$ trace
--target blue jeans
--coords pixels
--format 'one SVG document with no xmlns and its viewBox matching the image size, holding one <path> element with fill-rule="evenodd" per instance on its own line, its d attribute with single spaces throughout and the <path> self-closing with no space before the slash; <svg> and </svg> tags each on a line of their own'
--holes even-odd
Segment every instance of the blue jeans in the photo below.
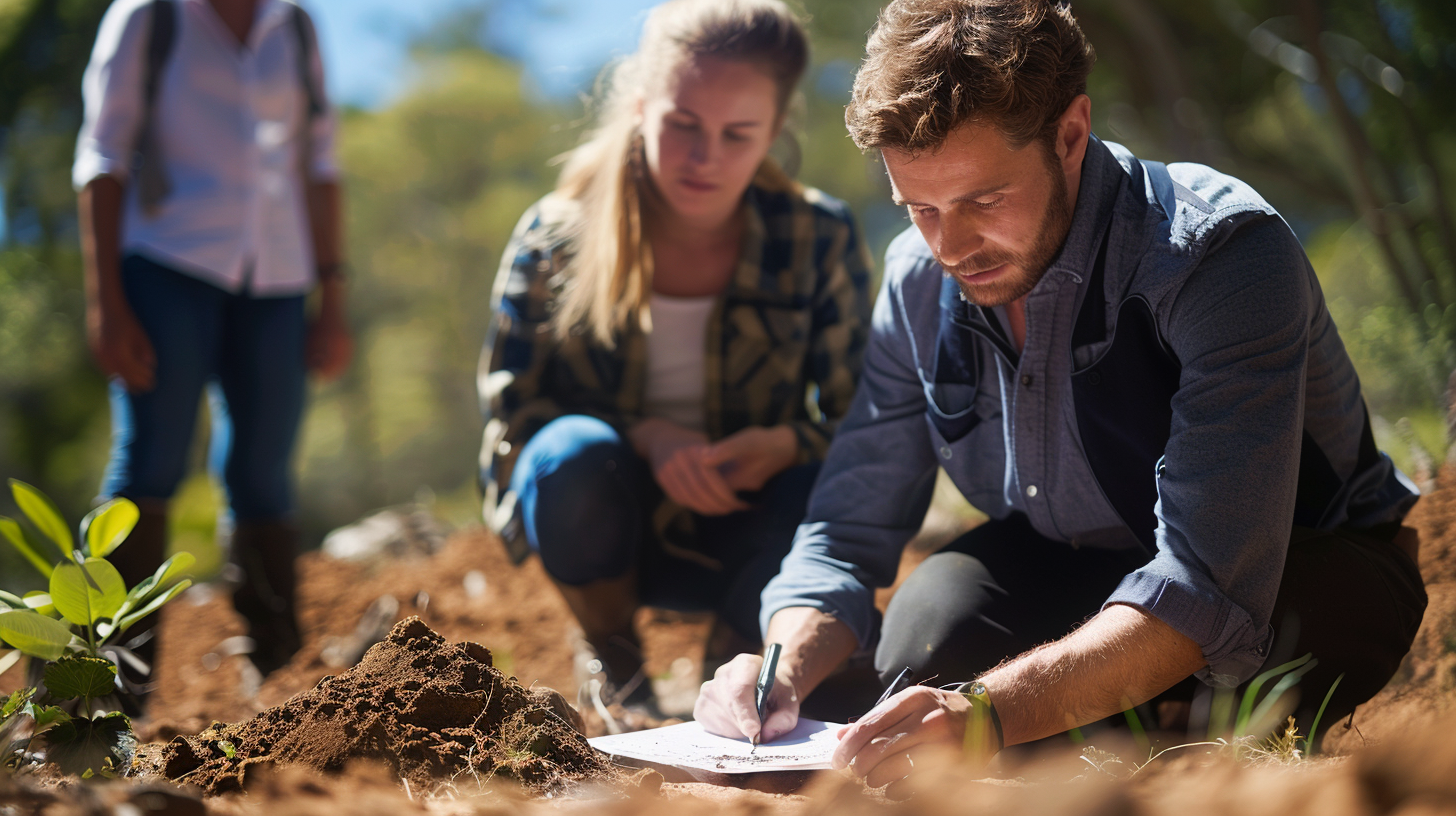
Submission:
<svg viewBox="0 0 1456 816">
<path fill-rule="evenodd" d="M 129 393 L 118 378 L 111 381 L 112 450 L 103 481 L 102 496 L 165 500 L 172 496 L 185 473 L 201 397 L 206 391 L 212 419 L 209 468 L 223 483 L 235 521 L 286 519 L 293 511 L 290 460 L 304 404 L 306 375 L 304 352 L 306 327 L 305 296 L 259 298 L 228 292 L 137 255 L 129 255 L 122 263 L 122 283 L 126 298 L 152 345 L 157 363 L 154 389 L 144 393 Z"/>
<path fill-rule="evenodd" d="M 518 497 L 527 539 L 550 575 L 561 584 L 580 585 L 623 576 L 635 568 L 638 572 L 639 596 L 643 604 L 684 611 L 714 611 L 743 637 L 757 642 L 761 591 L 780 566 L 804 513 L 819 467 L 818 463 L 791 468 L 770 480 L 761 491 L 741 495 L 753 508 L 724 516 L 694 516 L 695 540 L 690 549 L 704 558 L 685 558 L 669 552 L 658 538 L 650 519 L 662 496 L 648 465 L 612 426 L 596 418 L 570 414 L 552 421 L 528 440 L 512 473 L 511 485 Z"/>
</svg>

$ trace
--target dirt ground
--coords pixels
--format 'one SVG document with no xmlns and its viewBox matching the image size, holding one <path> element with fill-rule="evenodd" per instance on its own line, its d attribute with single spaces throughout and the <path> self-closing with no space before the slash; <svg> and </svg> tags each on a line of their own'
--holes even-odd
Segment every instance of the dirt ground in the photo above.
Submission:
<svg viewBox="0 0 1456 816">
<path fill-rule="evenodd" d="M 1000 780 L 971 780 L 955 762 L 934 763 L 923 771 L 924 786 L 909 803 L 890 806 L 881 795 L 827 772 L 793 796 L 673 783 L 638 774 L 625 783 L 579 788 L 564 800 L 531 794 L 505 779 L 484 787 L 452 781 L 429 795 L 403 781 L 399 769 L 366 760 L 322 776 L 302 766 L 270 763 L 248 778 L 247 793 L 199 799 L 196 791 L 120 782 L 74 789 L 0 787 L 0 813 L 200 813 L 286 816 L 343 812 L 505 814 L 580 808 L 603 813 L 871 813 L 891 808 L 904 813 L 1202 814 L 1206 813 L 1293 814 L 1456 813 L 1456 663 L 1456 472 L 1447 470 L 1408 522 L 1422 532 L 1421 564 L 1431 602 L 1415 646 L 1391 684 L 1346 722 L 1332 725 L 1325 748 L 1338 755 L 1285 764 L 1271 758 L 1235 761 L 1201 746 L 1173 751 L 1139 769 L 1137 749 L 1127 744 L 1101 746 L 1127 761 L 1122 765 L 1071 753 L 1036 757 L 1026 766 L 999 768 Z M 242 628 L 222 594 L 205 586 L 192 590 L 166 610 L 154 719 L 140 730 L 155 745 L 247 719 L 316 688 L 320 680 L 348 669 L 334 664 L 371 606 L 385 631 L 396 621 L 415 615 L 450 643 L 472 641 L 489 649 L 496 667 L 526 687 L 554 687 L 574 702 L 570 615 L 534 559 L 513 568 L 498 543 L 478 529 L 455 533 L 439 551 L 365 565 L 337 561 L 316 552 L 300 559 L 302 618 L 307 644 L 291 663 L 259 685 L 245 658 L 233 653 Z M 639 616 L 649 671 L 666 693 L 683 693 L 689 707 L 708 623 L 705 619 L 646 610 Z M 958 522 L 943 519 L 906 554 L 901 576 L 956 531 Z M 588 731 L 601 731 L 602 721 L 588 718 Z"/>
</svg>

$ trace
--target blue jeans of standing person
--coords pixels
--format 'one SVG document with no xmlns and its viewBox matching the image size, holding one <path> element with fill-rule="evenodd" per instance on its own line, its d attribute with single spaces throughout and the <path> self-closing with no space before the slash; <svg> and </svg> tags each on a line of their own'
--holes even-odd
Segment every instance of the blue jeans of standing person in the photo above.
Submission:
<svg viewBox="0 0 1456 816">
<path fill-rule="evenodd" d="M 261 297 L 231 293 L 138 255 L 128 255 L 121 266 L 124 295 L 154 349 L 157 364 L 154 389 L 130 394 L 118 378 L 110 383 L 113 434 L 111 455 L 103 481 L 102 495 L 144 500 L 169 500 L 185 474 L 201 398 L 206 391 L 212 420 L 209 465 L 225 487 L 231 514 L 235 522 L 287 519 L 293 512 L 290 461 L 304 404 L 306 376 L 304 349 L 306 331 L 305 296 Z"/>
<path fill-rule="evenodd" d="M 656 535 L 650 517 L 663 496 L 648 465 L 614 427 L 596 418 L 570 414 L 548 423 L 527 442 L 512 474 L 511 486 L 518 496 L 527 538 L 549 574 L 558 582 L 572 587 L 622 577 L 636 568 L 640 601 L 646 605 L 683 611 L 714 611 L 741 636 L 756 643 L 761 590 L 778 570 L 804 513 L 819 467 L 818 463 L 790 468 L 774 477 L 758 492 L 741 494 L 751 509 L 722 516 L 693 516 L 696 539 L 691 549 L 695 558 L 672 552 Z"/>
</svg>

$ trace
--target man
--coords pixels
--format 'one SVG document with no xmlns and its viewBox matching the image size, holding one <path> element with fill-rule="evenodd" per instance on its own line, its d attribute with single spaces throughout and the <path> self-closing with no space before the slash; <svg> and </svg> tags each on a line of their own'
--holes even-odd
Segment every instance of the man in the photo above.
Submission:
<svg viewBox="0 0 1456 816">
<path fill-rule="evenodd" d="M 846 119 L 857 145 L 881 152 L 896 197 L 915 223 L 889 247 L 860 392 L 833 445 L 790 556 L 764 592 L 765 641 L 784 645 L 770 714 L 760 728 L 751 695 L 760 658 L 740 654 L 704 686 L 695 714 L 710 730 L 771 740 L 795 724 L 800 700 L 855 651 L 876 646 L 875 667 L 885 681 L 907 666 L 923 684 L 895 695 L 844 731 L 833 761 L 878 786 L 901 780 L 927 745 L 965 744 L 981 756 L 1118 713 L 1194 676 L 1206 687 L 1237 687 L 1265 668 L 1311 653 L 1295 715 L 1306 730 L 1326 692 L 1343 675 L 1324 717 L 1328 724 L 1380 690 L 1410 646 L 1426 602 L 1412 544 L 1400 526 L 1416 492 L 1374 446 L 1357 378 L 1326 310 L 1315 275 L 1290 229 L 1251 188 L 1203 166 L 1146 163 L 1092 136 L 1085 82 L 1094 54 L 1068 9 L 1042 0 L 895 0 L 880 16 Z M 924 518 L 938 464 L 991 520 L 926 560 L 898 591 L 878 628 L 871 592 L 893 581 L 901 550 Z M 935 686 L 969 680 L 965 694 Z"/>
<path fill-rule="evenodd" d="M 332 155 L 334 118 L 323 94 L 323 75 L 312 25 L 299 7 L 283 0 L 115 0 L 103 19 L 83 85 L 85 115 L 72 176 L 79 195 L 90 345 L 99 367 L 111 380 L 113 448 L 101 495 L 132 498 L 142 512 L 137 526 L 113 559 L 130 586 L 153 572 L 166 554 L 167 505 L 186 469 L 200 399 L 206 389 L 213 426 L 210 464 L 226 487 L 233 530 L 231 556 L 243 579 L 233 598 L 256 644 L 250 657 L 264 675 L 287 662 L 300 644 L 293 599 L 296 534 L 289 464 L 304 404 L 306 369 L 333 379 L 347 366 L 352 348 L 344 317 L 337 174 Z M 317 315 L 310 321 L 305 297 L 318 288 Z"/>
</svg>

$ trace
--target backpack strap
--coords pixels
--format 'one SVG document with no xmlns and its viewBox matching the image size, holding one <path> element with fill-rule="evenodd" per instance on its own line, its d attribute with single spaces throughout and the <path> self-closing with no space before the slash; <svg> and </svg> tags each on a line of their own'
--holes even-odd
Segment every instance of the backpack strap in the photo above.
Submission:
<svg viewBox="0 0 1456 816">
<path fill-rule="evenodd" d="M 316 31 L 307 12 L 297 3 L 291 2 L 291 22 L 297 45 L 299 84 L 306 94 L 308 118 L 311 120 L 324 112 L 323 95 L 322 90 L 317 87 L 311 68 L 311 64 L 316 51 Z"/>
<path fill-rule="evenodd" d="M 174 48 L 176 37 L 176 7 L 173 0 L 152 0 L 143 84 L 143 110 L 135 148 L 136 156 L 136 180 L 142 210 L 149 216 L 154 216 L 171 190 L 155 129 L 155 110 L 162 72 Z"/>
</svg>

